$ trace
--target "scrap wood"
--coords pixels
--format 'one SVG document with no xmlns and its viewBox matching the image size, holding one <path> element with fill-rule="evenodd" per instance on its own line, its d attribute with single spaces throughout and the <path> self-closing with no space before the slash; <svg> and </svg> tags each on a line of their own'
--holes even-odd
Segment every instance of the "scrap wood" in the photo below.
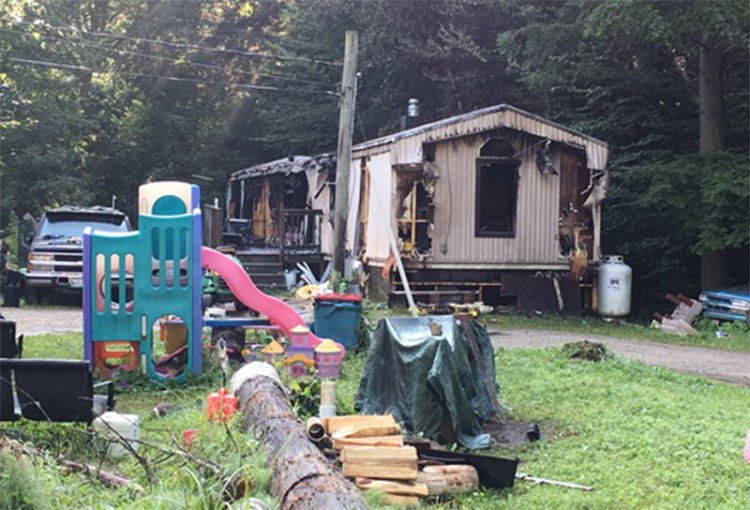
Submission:
<svg viewBox="0 0 750 510">
<path fill-rule="evenodd" d="M 376 425 L 362 424 L 360 425 L 351 425 L 340 429 L 331 435 L 332 439 L 340 439 L 365 437 L 382 436 L 401 435 L 401 429 L 398 424 L 386 425 Z"/>
<path fill-rule="evenodd" d="M 416 496 L 425 497 L 429 495 L 429 491 L 427 485 L 423 483 L 413 482 L 399 481 L 376 479 L 358 477 L 354 480 L 358 488 L 366 490 L 379 490 L 385 493 L 392 494 Z"/>
<path fill-rule="evenodd" d="M 681 319 L 677 319 L 656 313 L 652 314 L 656 318 L 659 329 L 665 332 L 675 334 L 679 336 L 687 336 L 696 335 L 699 333 L 694 328 Z"/>
<path fill-rule="evenodd" d="M 688 324 L 692 324 L 701 314 L 703 310 L 703 306 L 699 301 L 693 300 L 681 294 L 673 295 L 669 293 L 664 297 L 676 306 L 671 315 L 672 319 L 680 319 Z"/>
<path fill-rule="evenodd" d="M 58 464 L 72 471 L 85 473 L 98 479 L 105 485 L 112 487 L 121 487 L 130 484 L 131 480 L 114 473 L 106 471 L 88 464 L 81 463 L 67 459 L 59 454 L 55 459 Z M 7 449 L 15 456 L 23 455 L 44 457 L 49 456 L 54 457 L 44 450 L 38 448 L 23 444 L 18 441 L 8 438 L 0 438 L 0 450 Z"/>
<path fill-rule="evenodd" d="M 516 473 L 516 479 L 524 481 L 528 481 L 537 484 L 543 484 L 560 486 L 589 492 L 596 490 L 591 486 L 581 485 L 576 483 L 566 482 L 536 477 L 531 476 L 525 473 Z"/>
<path fill-rule="evenodd" d="M 416 460 L 410 461 L 402 461 L 385 463 L 379 462 L 343 462 L 343 472 L 344 476 L 353 478 L 360 477 L 380 479 L 407 480 L 415 481 L 418 476 L 418 466 Z"/>
<path fill-rule="evenodd" d="M 404 445 L 404 441 L 402 435 L 392 435 L 388 436 L 356 437 L 351 437 L 336 439 L 332 439 L 332 445 L 334 449 L 340 450 L 347 446 L 391 446 L 395 447 Z"/>
<path fill-rule="evenodd" d="M 341 429 L 345 427 L 357 425 L 382 426 L 387 425 L 395 425 L 396 423 L 392 415 L 351 415 L 330 417 L 322 418 L 324 426 L 328 435 L 332 435 Z"/>
<path fill-rule="evenodd" d="M 417 458 L 417 453 L 416 448 L 409 446 L 397 447 L 359 446 L 347 446 L 342 450 L 340 458 L 343 463 L 372 462 L 388 463 L 395 462 L 412 461 L 416 462 Z"/>
</svg>

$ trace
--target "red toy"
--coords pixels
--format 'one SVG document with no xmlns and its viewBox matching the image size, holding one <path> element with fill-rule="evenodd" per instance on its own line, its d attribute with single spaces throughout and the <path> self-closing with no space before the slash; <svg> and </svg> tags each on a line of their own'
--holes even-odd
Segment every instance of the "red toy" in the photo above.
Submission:
<svg viewBox="0 0 750 510">
<path fill-rule="evenodd" d="M 210 421 L 218 420 L 223 422 L 227 422 L 232 418 L 237 408 L 237 400 L 235 395 L 229 392 L 224 387 L 212 393 L 207 397 L 206 408 L 206 418 Z"/>
</svg>

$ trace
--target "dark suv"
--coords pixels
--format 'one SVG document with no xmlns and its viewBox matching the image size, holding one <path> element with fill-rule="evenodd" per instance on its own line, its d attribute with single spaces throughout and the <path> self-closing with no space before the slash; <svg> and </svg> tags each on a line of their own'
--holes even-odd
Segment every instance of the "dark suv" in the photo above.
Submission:
<svg viewBox="0 0 750 510">
<path fill-rule="evenodd" d="M 30 249 L 25 280 L 25 294 L 27 304 L 39 304 L 43 295 L 51 291 L 67 294 L 81 294 L 83 280 L 82 275 L 82 237 L 85 227 L 91 227 L 95 230 L 115 232 L 127 232 L 131 230 L 131 225 L 127 216 L 119 210 L 102 206 L 86 207 L 64 206 L 49 211 L 45 214 L 40 223 Z"/>
</svg>

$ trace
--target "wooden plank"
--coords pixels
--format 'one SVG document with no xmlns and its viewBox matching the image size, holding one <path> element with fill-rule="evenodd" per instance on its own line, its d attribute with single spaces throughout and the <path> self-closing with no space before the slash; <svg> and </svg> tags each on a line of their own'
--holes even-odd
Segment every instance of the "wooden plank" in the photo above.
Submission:
<svg viewBox="0 0 750 510">
<path fill-rule="evenodd" d="M 344 462 L 343 467 L 343 474 L 347 477 L 360 477 L 381 479 L 404 480 L 416 481 L 418 474 L 417 461 L 402 461 L 404 462 L 383 464 L 385 463 Z"/>
<path fill-rule="evenodd" d="M 340 416 L 323 418 L 324 425 L 328 434 L 331 435 L 345 427 L 356 425 L 368 425 L 372 426 L 391 425 L 396 424 L 395 420 L 392 415 L 349 415 L 345 416 Z"/>
<path fill-rule="evenodd" d="M 400 463 L 406 461 L 417 461 L 417 451 L 413 446 L 393 447 L 365 446 L 346 446 L 341 453 L 341 461 L 347 463 L 369 462 L 390 463 Z"/>
<path fill-rule="evenodd" d="M 368 437 L 350 438 L 332 439 L 332 445 L 334 449 L 341 449 L 347 446 L 387 446 L 396 447 L 404 445 L 403 437 L 400 435 L 393 435 L 389 436 L 378 436 Z"/>
<path fill-rule="evenodd" d="M 341 428 L 330 436 L 334 439 L 380 436 L 398 435 L 401 434 L 401 429 L 398 424 L 386 425 L 375 425 L 364 424 L 360 425 L 353 425 Z"/>
<path fill-rule="evenodd" d="M 364 490 L 379 490 L 385 493 L 426 497 L 429 493 L 428 486 L 422 483 L 385 480 L 357 477 L 355 480 L 357 487 Z"/>
</svg>

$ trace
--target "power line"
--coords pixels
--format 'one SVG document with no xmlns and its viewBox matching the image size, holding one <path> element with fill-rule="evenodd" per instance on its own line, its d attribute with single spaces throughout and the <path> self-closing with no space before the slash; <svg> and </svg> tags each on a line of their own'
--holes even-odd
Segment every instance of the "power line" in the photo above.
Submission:
<svg viewBox="0 0 750 510">
<path fill-rule="evenodd" d="M 8 60 L 16 63 L 74 70 L 100 74 L 120 74 L 138 77 L 143 77 L 155 79 L 160 79 L 168 81 L 204 84 L 220 85 L 249 90 L 257 90 L 287 92 L 291 92 L 303 94 L 322 94 L 339 97 L 337 93 L 332 91 L 310 90 L 305 89 L 285 88 L 273 86 L 245 84 L 226 81 L 209 80 L 163 75 L 142 73 L 118 70 L 97 70 L 92 68 L 48 61 L 33 60 L 14 57 L 10 57 Z"/>
<path fill-rule="evenodd" d="M 133 37 L 105 32 L 96 32 L 74 27 L 64 27 L 52 25 L 41 19 L 32 21 L 16 20 L 10 20 L 4 17 L 4 21 L 21 24 L 30 25 L 37 27 L 41 25 L 49 29 L 59 30 L 69 32 L 78 32 L 89 36 L 131 41 L 139 44 L 143 43 L 156 44 L 173 48 L 190 49 L 248 57 L 271 59 L 282 61 L 288 61 L 330 66 L 340 67 L 344 64 L 338 62 L 302 57 L 294 57 L 274 54 L 253 52 L 244 50 L 218 48 L 188 43 L 180 43 L 137 37 Z"/>
<path fill-rule="evenodd" d="M 62 41 L 67 43 L 80 45 L 117 53 L 123 55 L 127 55 L 174 63 L 183 63 L 195 67 L 222 71 L 229 74 L 233 73 L 257 77 L 265 77 L 299 83 L 324 86 L 333 86 L 333 84 L 318 81 L 308 80 L 270 73 L 239 70 L 231 70 L 221 66 L 203 63 L 187 59 L 182 59 L 126 50 L 98 44 L 88 41 L 80 40 L 76 40 L 54 35 L 41 35 L 40 38 L 44 40 L 49 40 Z M 27 32 L 3 28 L 0 28 L 0 31 L 22 35 L 31 35 Z"/>
</svg>

